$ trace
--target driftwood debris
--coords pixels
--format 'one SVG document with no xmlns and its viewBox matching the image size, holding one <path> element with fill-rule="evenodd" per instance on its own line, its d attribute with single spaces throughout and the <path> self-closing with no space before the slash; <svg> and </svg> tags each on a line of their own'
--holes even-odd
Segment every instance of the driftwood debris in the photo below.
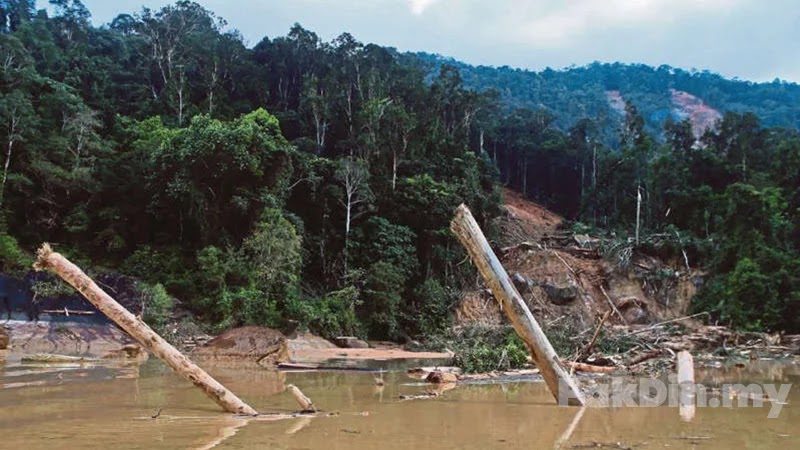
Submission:
<svg viewBox="0 0 800 450">
<path fill-rule="evenodd" d="M 605 290 L 601 284 L 600 289 L 602 293 L 608 302 L 610 306 L 616 315 L 619 317 L 623 324 L 628 325 L 627 321 L 621 313 L 613 301 L 610 297 Z"/>
<path fill-rule="evenodd" d="M 601 366 L 578 362 L 566 361 L 564 364 L 570 367 L 576 371 L 591 373 L 611 373 L 618 369 L 614 366 Z"/>
<path fill-rule="evenodd" d="M 661 327 L 665 325 L 678 322 L 687 320 L 703 315 L 710 315 L 707 311 L 698 313 L 669 320 L 657 323 L 642 329 L 635 330 L 629 333 L 631 335 L 648 332 Z"/>
<path fill-rule="evenodd" d="M 79 268 L 59 253 L 53 251 L 48 244 L 43 244 L 37 253 L 37 260 L 33 267 L 38 270 L 49 270 L 58 275 L 77 290 L 90 302 L 142 345 L 162 360 L 181 376 L 190 381 L 224 409 L 230 413 L 255 416 L 259 413 L 218 382 L 155 332 L 146 324 L 123 307 L 105 292 Z"/>
<path fill-rule="evenodd" d="M 632 358 L 623 365 L 630 367 L 641 363 L 648 360 L 661 356 L 664 352 L 660 349 L 656 349 L 656 350 L 645 352 L 638 355 Z"/>
<path fill-rule="evenodd" d="M 44 353 L 36 353 L 38 354 L 26 355 L 21 358 L 21 362 L 53 363 L 70 363 L 97 362 L 102 360 L 96 358 L 77 356 L 64 355 Z"/>
<path fill-rule="evenodd" d="M 578 353 L 576 360 L 582 359 L 590 355 L 596 343 L 603 326 L 610 315 L 612 311 L 608 310 L 602 317 L 589 343 L 581 349 Z"/>
<path fill-rule="evenodd" d="M 467 207 L 462 204 L 457 209 L 450 227 L 467 251 L 516 331 L 530 349 L 534 361 L 541 373 L 551 393 L 557 401 L 565 395 L 568 405 L 585 406 L 583 394 L 573 379 L 564 368 L 558 356 L 538 323 L 535 319 L 487 241 L 480 227 Z"/>
<path fill-rule="evenodd" d="M 286 386 L 287 390 L 291 393 L 301 408 L 301 413 L 313 413 L 317 412 L 317 408 L 316 408 L 311 400 L 305 395 L 294 384 L 290 384 Z"/>
<path fill-rule="evenodd" d="M 93 311 L 75 310 L 71 310 L 64 308 L 65 309 L 51 310 L 44 310 L 40 312 L 45 313 L 51 315 L 63 315 L 67 316 L 74 315 L 93 315 L 96 313 Z"/>
<path fill-rule="evenodd" d="M 687 351 L 682 351 L 677 354 L 676 370 L 677 368 L 677 380 L 681 390 L 679 408 L 679 414 L 682 420 L 689 422 L 694 418 L 695 412 L 695 406 L 693 386 L 695 381 L 694 370 L 694 361 L 692 355 Z"/>
</svg>

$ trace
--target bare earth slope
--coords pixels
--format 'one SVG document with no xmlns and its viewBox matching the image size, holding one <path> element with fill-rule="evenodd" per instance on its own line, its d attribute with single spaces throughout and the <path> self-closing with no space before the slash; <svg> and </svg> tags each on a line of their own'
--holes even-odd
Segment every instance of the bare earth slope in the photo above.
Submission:
<svg viewBox="0 0 800 450">
<path fill-rule="evenodd" d="M 613 313 L 609 321 L 615 323 L 650 323 L 684 316 L 703 274 L 695 269 L 687 269 L 683 260 L 663 261 L 653 257 L 634 253 L 627 268 L 621 269 L 614 263 L 602 258 L 598 250 L 600 241 L 589 236 L 573 235 L 557 228 L 564 222 L 561 217 L 537 204 L 526 200 L 518 193 L 506 190 L 504 210 L 506 214 L 497 219 L 496 226 L 502 233 L 493 246 L 504 266 L 534 314 L 542 320 L 551 321 L 563 316 L 588 326 L 610 309 L 612 301 L 623 317 Z M 501 324 L 504 319 L 495 301 L 482 282 L 463 294 L 456 311 L 456 326 L 474 323 Z"/>
</svg>

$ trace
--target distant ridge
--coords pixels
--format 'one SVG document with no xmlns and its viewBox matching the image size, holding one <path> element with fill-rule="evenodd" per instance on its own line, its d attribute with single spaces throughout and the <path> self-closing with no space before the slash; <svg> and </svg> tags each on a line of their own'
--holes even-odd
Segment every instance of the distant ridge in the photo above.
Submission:
<svg viewBox="0 0 800 450">
<path fill-rule="evenodd" d="M 800 128 L 800 84 L 785 81 L 757 82 L 727 78 L 709 71 L 687 70 L 664 65 L 657 67 L 640 64 L 606 63 L 595 62 L 585 66 L 537 71 L 507 67 L 473 66 L 445 56 L 420 52 L 406 54 L 432 72 L 437 72 L 442 65 L 451 65 L 459 70 L 466 86 L 479 91 L 495 89 L 509 109 L 523 107 L 535 109 L 543 108 L 555 115 L 555 126 L 566 131 L 582 118 L 590 118 L 598 124 L 603 141 L 612 146 L 616 145 L 616 134 L 624 115 L 625 101 L 630 101 L 645 118 L 647 130 L 660 138 L 663 134 L 663 123 L 670 117 L 676 121 L 687 119 L 691 121 L 696 135 L 700 135 L 707 127 L 711 126 L 727 112 L 751 112 L 757 115 L 765 126 Z"/>
</svg>

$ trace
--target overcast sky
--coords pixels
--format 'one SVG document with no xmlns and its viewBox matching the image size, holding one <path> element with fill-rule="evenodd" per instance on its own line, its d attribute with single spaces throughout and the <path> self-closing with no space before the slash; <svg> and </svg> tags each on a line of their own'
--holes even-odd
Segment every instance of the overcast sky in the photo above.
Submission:
<svg viewBox="0 0 800 450">
<path fill-rule="evenodd" d="M 359 40 L 411 51 L 421 50 L 451 56 L 472 64 L 519 67 L 539 70 L 545 67 L 560 68 L 599 61 L 639 62 L 657 66 L 663 64 L 684 68 L 707 69 L 727 76 L 758 81 L 772 81 L 775 77 L 800 83 L 800 1 L 796 0 L 198 0 L 200 4 L 226 19 L 231 27 L 240 30 L 251 46 L 263 37 L 284 35 L 295 21 L 328 40 L 347 30 Z M 154 9 L 172 2 L 156 0 L 82 0 L 92 13 L 95 24 L 107 23 L 119 13 L 139 11 L 144 4 Z"/>
</svg>

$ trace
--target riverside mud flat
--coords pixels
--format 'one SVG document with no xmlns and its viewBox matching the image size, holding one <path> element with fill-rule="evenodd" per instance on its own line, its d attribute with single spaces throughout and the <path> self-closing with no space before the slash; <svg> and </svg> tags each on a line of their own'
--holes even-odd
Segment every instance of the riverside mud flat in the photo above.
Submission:
<svg viewBox="0 0 800 450">
<path fill-rule="evenodd" d="M 587 408 L 576 422 L 580 408 L 557 407 L 543 382 L 520 380 L 510 383 L 465 384 L 429 400 L 399 401 L 400 395 L 414 395 L 432 388 L 396 371 L 384 375 L 385 386 L 376 386 L 373 374 L 354 372 L 310 372 L 288 373 L 257 368 L 233 368 L 207 367 L 210 373 L 260 411 L 289 412 L 298 409 L 292 397 L 280 394 L 287 383 L 296 384 L 328 414 L 270 422 L 255 421 L 247 423 L 223 413 L 198 390 L 169 371 L 162 363 L 152 360 L 123 375 L 107 368 L 90 366 L 38 373 L 36 369 L 15 363 L 0 367 L 3 387 L 0 391 L 0 448 L 108 448 L 113 439 L 114 448 L 206 448 L 217 443 L 217 448 L 314 448 L 339 449 L 364 448 L 396 449 L 419 448 L 631 448 L 798 448 L 800 435 L 796 425 L 800 419 L 800 390 L 793 388 L 778 419 L 766 419 L 768 408 L 699 408 L 692 422 L 681 422 L 677 408 Z M 799 384 L 800 367 L 794 364 L 760 363 L 746 369 L 710 370 L 702 372 L 716 381 L 766 381 Z"/>
</svg>

